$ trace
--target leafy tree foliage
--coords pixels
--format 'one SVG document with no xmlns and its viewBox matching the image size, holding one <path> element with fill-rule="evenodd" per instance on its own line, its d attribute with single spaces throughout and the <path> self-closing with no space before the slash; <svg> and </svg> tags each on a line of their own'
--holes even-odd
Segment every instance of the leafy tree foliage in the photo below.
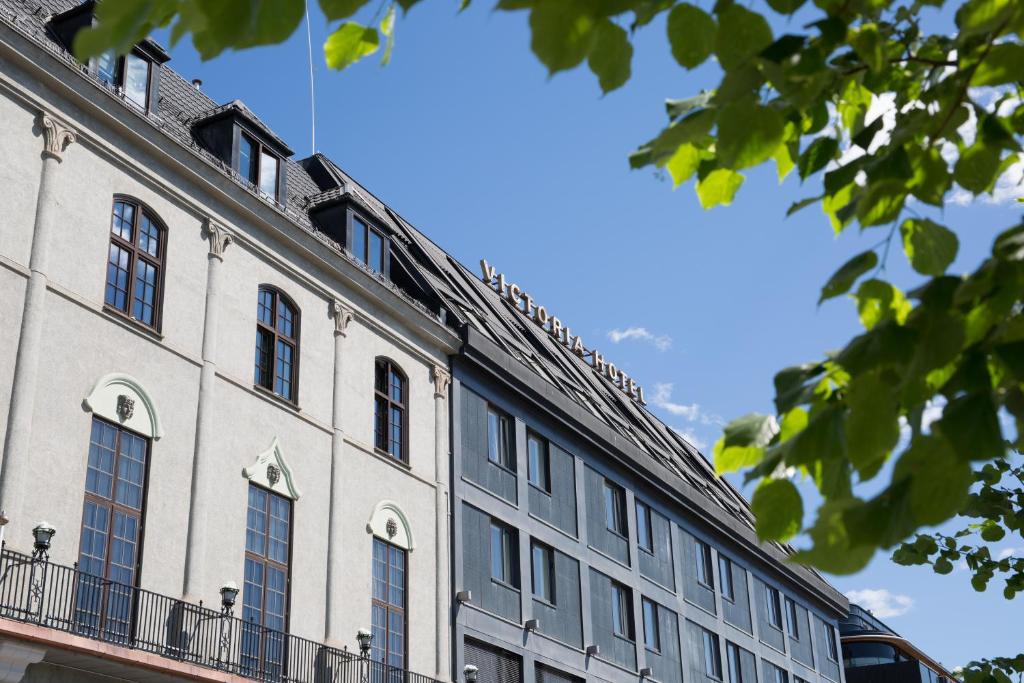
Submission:
<svg viewBox="0 0 1024 683">
<path fill-rule="evenodd" d="M 677 185 L 690 182 L 705 209 L 734 202 L 748 168 L 774 162 L 780 180 L 794 174 L 815 193 L 790 207 L 790 213 L 818 204 L 836 234 L 854 225 L 879 232 L 878 242 L 840 267 L 821 289 L 821 302 L 845 295 L 853 298 L 864 331 L 835 353 L 776 374 L 775 415 L 749 415 L 728 425 L 713 452 L 718 472 L 742 471 L 759 482 L 752 499 L 760 537 L 785 542 L 803 532 L 808 542 L 795 559 L 836 574 L 859 571 L 879 550 L 894 548 L 897 563 L 930 565 L 939 573 L 950 573 L 955 562 L 965 561 L 978 591 L 1000 574 L 1008 600 L 1024 589 L 1024 558 L 992 557 L 988 545 L 1010 534 L 1022 537 L 1024 485 L 1009 448 L 1020 448 L 1024 425 L 1024 224 L 1009 227 L 997 237 L 986 260 L 969 274 L 948 273 L 959 247 L 956 231 L 927 217 L 955 191 L 973 196 L 987 194 L 1020 156 L 1024 125 L 1021 87 L 1024 77 L 1024 4 L 1018 0 L 765 0 L 753 9 L 731 0 L 709 0 L 705 7 L 679 0 L 497 0 L 500 10 L 529 12 L 532 50 L 551 73 L 586 65 L 606 93 L 630 79 L 634 36 L 664 14 L 668 46 L 680 69 L 691 70 L 714 60 L 722 73 L 716 89 L 666 101 L 666 126 L 628 158 L 632 167 L 664 169 Z M 171 26 L 174 41 L 188 34 L 204 59 L 226 50 L 281 42 L 299 27 L 305 3 L 288 0 L 103 0 L 96 26 L 81 33 L 75 48 L 82 59 L 112 47 L 122 52 L 156 27 Z M 382 49 L 390 56 L 396 8 L 407 12 L 418 0 L 318 0 L 325 16 L 340 23 L 324 44 L 327 64 L 340 70 Z M 968 681 L 1005 681 L 1024 670 L 1024 656 L 975 662 L 964 674 Z M 912 292 L 903 292 L 882 277 L 892 248 L 900 249 L 924 282 Z M 793 478 L 812 480 L 824 500 L 811 526 L 804 530 L 804 504 Z M 927 32 L 921 16 L 936 7 L 956 17 L 954 32 Z M 959 515 L 973 521 L 954 535 L 918 533 Z M 778 36 L 769 19 L 796 13 L 801 26 Z M 886 477 L 877 495 L 860 496 L 857 484 Z M 364 5 L 377 14 L 367 26 L 351 19 Z M 925 417 L 941 409 L 934 423 Z"/>
</svg>

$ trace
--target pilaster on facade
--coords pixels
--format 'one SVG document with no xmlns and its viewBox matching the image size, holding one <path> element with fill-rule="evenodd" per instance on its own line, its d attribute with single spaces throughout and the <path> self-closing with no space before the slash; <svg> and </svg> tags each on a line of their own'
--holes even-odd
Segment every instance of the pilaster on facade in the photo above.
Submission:
<svg viewBox="0 0 1024 683">
<path fill-rule="evenodd" d="M 63 160 L 63 154 L 67 147 L 77 140 L 77 136 L 74 131 L 46 112 L 41 112 L 38 118 L 44 141 L 44 148 L 42 155 L 44 159 L 52 159 L 59 163 Z"/>
</svg>

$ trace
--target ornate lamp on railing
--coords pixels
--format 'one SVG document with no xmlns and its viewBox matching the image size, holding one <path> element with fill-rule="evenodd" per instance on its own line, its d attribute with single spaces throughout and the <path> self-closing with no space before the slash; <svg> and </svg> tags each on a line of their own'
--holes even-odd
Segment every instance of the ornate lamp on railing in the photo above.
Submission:
<svg viewBox="0 0 1024 683">
<path fill-rule="evenodd" d="M 34 549 L 31 561 L 29 592 L 29 613 L 34 621 L 41 623 L 43 602 L 46 580 L 46 570 L 49 557 L 48 552 L 51 546 L 51 541 L 56 532 L 53 526 L 45 522 L 40 522 L 32 531 L 34 539 Z"/>
<path fill-rule="evenodd" d="M 51 525 L 44 521 L 37 524 L 32 531 L 34 538 L 34 545 L 33 560 L 39 560 L 44 561 L 48 560 L 48 552 L 51 546 L 52 539 L 56 532 L 55 528 Z"/>
<path fill-rule="evenodd" d="M 465 683 L 476 683 L 478 676 L 478 667 L 474 665 L 470 664 L 466 664 L 463 669 L 464 679 Z"/>
<path fill-rule="evenodd" d="M 357 640 L 359 647 L 361 658 L 368 658 L 371 646 L 373 635 L 370 630 L 361 628 L 357 632 Z"/>
<path fill-rule="evenodd" d="M 234 605 L 236 601 L 239 589 L 236 583 L 229 581 L 222 585 L 220 589 L 221 601 L 221 607 L 220 630 L 218 642 L 218 665 L 223 666 L 228 660 L 231 643 L 231 623 Z"/>
<path fill-rule="evenodd" d="M 229 581 L 223 585 L 220 589 L 222 611 L 226 616 L 231 616 L 233 612 L 233 608 L 236 601 L 239 589 L 236 583 Z"/>
</svg>

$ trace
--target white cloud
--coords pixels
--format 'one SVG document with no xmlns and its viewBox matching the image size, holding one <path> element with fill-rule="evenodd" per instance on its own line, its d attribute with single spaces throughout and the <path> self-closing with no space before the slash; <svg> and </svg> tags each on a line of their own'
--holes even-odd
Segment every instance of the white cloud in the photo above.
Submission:
<svg viewBox="0 0 1024 683">
<path fill-rule="evenodd" d="M 707 441 L 697 436 L 692 432 L 686 430 L 674 428 L 671 429 L 700 451 L 705 451 L 708 445 Z"/>
<path fill-rule="evenodd" d="M 612 342 L 616 344 L 626 340 L 635 340 L 647 342 L 653 345 L 660 351 L 667 351 L 672 346 L 672 340 L 670 336 L 666 335 L 656 335 L 652 333 L 644 327 L 630 327 L 623 330 L 618 329 L 614 329 L 608 332 L 608 337 Z"/>
<path fill-rule="evenodd" d="M 687 404 L 675 403 L 671 401 L 673 388 L 673 383 L 655 383 L 654 392 L 650 402 L 656 406 L 675 416 L 681 417 L 689 422 L 707 425 L 721 425 L 725 422 L 719 416 L 707 413 L 701 409 L 700 405 L 696 403 Z"/>
<path fill-rule="evenodd" d="M 1004 549 L 997 555 L 997 560 L 1001 560 L 1017 556 L 1024 556 L 1024 548 L 1009 547 Z"/>
<path fill-rule="evenodd" d="M 894 594 L 886 589 L 864 589 L 848 591 L 845 596 L 852 602 L 856 603 L 868 610 L 875 616 L 882 619 L 900 616 L 908 612 L 912 607 L 914 603 L 913 599 L 907 595 Z"/>
</svg>

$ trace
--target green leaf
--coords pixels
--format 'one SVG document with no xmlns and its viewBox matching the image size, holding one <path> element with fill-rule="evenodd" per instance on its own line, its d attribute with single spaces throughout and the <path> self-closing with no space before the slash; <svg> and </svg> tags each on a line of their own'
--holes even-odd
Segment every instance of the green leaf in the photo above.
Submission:
<svg viewBox="0 0 1024 683">
<path fill-rule="evenodd" d="M 698 7 L 685 2 L 675 6 L 669 14 L 667 24 L 667 32 L 672 53 L 677 62 L 686 69 L 693 69 L 705 62 L 712 53 L 716 32 L 716 25 L 714 19 Z"/>
<path fill-rule="evenodd" d="M 879 72 L 885 64 L 884 41 L 880 35 L 876 23 L 865 23 L 853 34 L 850 40 L 852 47 L 872 72 Z"/>
<path fill-rule="evenodd" d="M 859 277 L 876 266 L 878 261 L 877 254 L 873 251 L 869 250 L 859 254 L 848 261 L 836 271 L 822 289 L 818 303 L 820 304 L 828 299 L 838 296 L 847 292 Z"/>
<path fill-rule="evenodd" d="M 370 27 L 366 27 L 354 22 L 345 22 L 328 37 L 324 47 L 325 55 L 328 66 L 333 69 L 341 70 L 377 51 L 379 47 L 379 36 L 377 30 Z"/>
<path fill-rule="evenodd" d="M 319 0 L 319 4 L 321 9 L 329 21 L 334 21 L 349 18 L 368 2 L 368 0 Z"/>
<path fill-rule="evenodd" d="M 633 49 L 625 30 L 607 19 L 602 19 L 597 25 L 594 31 L 594 43 L 588 58 L 588 64 L 591 70 L 598 78 L 602 92 L 607 93 L 620 87 L 629 80 L 631 73 L 631 63 Z"/>
<path fill-rule="evenodd" d="M 680 145 L 697 141 L 706 136 L 713 126 L 715 119 L 715 110 L 705 109 L 693 113 L 681 120 L 673 122 L 656 137 L 632 153 L 629 158 L 631 168 L 638 168 L 652 164 L 661 168 L 677 150 Z"/>
<path fill-rule="evenodd" d="M 835 156 L 838 150 L 838 141 L 830 137 L 817 137 L 799 157 L 798 168 L 801 179 L 805 179 L 826 166 Z"/>
<path fill-rule="evenodd" d="M 681 99 L 667 99 L 665 103 L 666 108 L 666 112 L 669 118 L 674 120 L 697 109 L 704 109 L 712 99 L 713 92 L 708 91 L 689 98 Z"/>
<path fill-rule="evenodd" d="M 1005 530 L 993 519 L 986 519 L 982 524 L 981 532 L 980 534 L 982 539 L 987 542 L 992 543 L 998 542 L 1004 538 L 1005 534 Z"/>
<path fill-rule="evenodd" d="M 745 180 L 744 175 L 729 169 L 715 169 L 698 181 L 696 189 L 702 208 L 709 209 L 719 205 L 729 206 L 736 193 Z"/>
<path fill-rule="evenodd" d="M 845 417 L 844 412 L 838 404 L 833 404 L 810 416 L 807 427 L 789 441 L 789 449 L 786 455 L 786 464 L 796 466 L 809 465 L 817 461 L 838 460 L 846 455 L 846 442 L 844 425 Z"/>
<path fill-rule="evenodd" d="M 784 123 L 781 116 L 773 109 L 756 105 L 749 101 L 745 100 L 731 103 L 723 109 L 718 118 L 718 131 L 717 154 L 722 164 L 736 170 L 758 165 L 771 158 L 782 141 L 784 132 Z"/>
<path fill-rule="evenodd" d="M 778 13 L 788 15 L 793 13 L 803 5 L 807 0 L 767 0 L 769 6 Z"/>
<path fill-rule="evenodd" d="M 819 510 L 817 520 L 807 532 L 813 542 L 812 548 L 797 552 L 789 559 L 798 563 L 808 564 L 824 571 L 835 574 L 849 574 L 860 570 L 869 562 L 875 549 L 865 545 L 852 545 L 843 512 L 855 501 L 836 501 L 823 504 Z"/>
<path fill-rule="evenodd" d="M 795 407 L 784 415 L 779 426 L 779 443 L 785 443 L 804 430 L 808 424 L 809 420 L 809 415 L 807 411 L 799 407 Z"/>
<path fill-rule="evenodd" d="M 776 165 L 778 179 L 781 184 L 787 175 L 791 172 L 795 165 L 790 149 L 791 145 L 783 143 L 779 145 L 776 149 L 773 155 Z"/>
<path fill-rule="evenodd" d="M 893 319 L 899 324 L 903 324 L 911 309 L 911 305 L 902 292 L 886 282 L 875 279 L 870 279 L 861 283 L 855 296 L 859 315 L 862 325 L 869 331 L 883 321 Z"/>
<path fill-rule="evenodd" d="M 934 148 L 922 149 L 914 144 L 907 149 L 913 176 L 906 186 L 915 197 L 927 203 L 942 207 L 945 193 L 951 188 L 952 178 L 949 172 L 947 163 L 942 157 L 938 149 Z"/>
<path fill-rule="evenodd" d="M 718 13 L 719 29 L 715 35 L 714 50 L 723 69 L 730 71 L 742 65 L 772 43 L 772 33 L 770 27 L 764 17 L 737 4 L 731 4 Z"/>
<path fill-rule="evenodd" d="M 977 142 L 962 153 L 954 168 L 954 179 L 960 186 L 969 191 L 977 194 L 990 190 L 996 179 L 996 175 L 999 165 L 999 150 L 987 146 Z"/>
<path fill-rule="evenodd" d="M 292 0 L 193 0 L 203 17 L 202 29 L 193 34 L 193 39 L 203 58 L 208 59 L 227 49 L 237 49 L 281 43 L 292 35 L 304 17 L 305 3 Z"/>
<path fill-rule="evenodd" d="M 696 172 L 701 159 L 701 155 L 699 150 L 693 145 L 688 143 L 679 146 L 676 152 L 667 162 L 666 167 L 672 177 L 674 188 L 679 186 L 683 182 L 687 180 Z"/>
<path fill-rule="evenodd" d="M 970 81 L 972 86 L 993 86 L 1018 81 L 1024 73 L 1024 46 L 1018 43 L 1009 42 L 993 46 L 982 62 L 977 67 Z"/>
<path fill-rule="evenodd" d="M 550 74 L 573 68 L 580 64 L 590 51 L 594 40 L 594 20 L 581 4 L 572 0 L 539 0 L 531 11 L 529 21 L 532 33 L 531 46 L 534 53 L 548 69 Z"/>
<path fill-rule="evenodd" d="M 1006 23 L 1013 15 L 1017 9 L 1015 0 L 970 0 L 959 8 L 956 14 L 956 23 L 961 31 L 961 39 L 974 34 L 989 32 Z"/>
<path fill-rule="evenodd" d="M 394 44 L 395 5 L 393 4 L 389 6 L 384 18 L 380 21 L 380 31 L 386 38 L 385 48 L 381 60 L 382 66 L 389 63 Z"/>
<path fill-rule="evenodd" d="M 723 436 L 715 443 L 713 456 L 716 473 L 723 474 L 758 464 L 763 456 L 763 449 L 771 440 L 775 432 L 774 423 L 770 416 L 755 413 L 733 420 L 723 429 Z"/>
<path fill-rule="evenodd" d="M 803 516 L 803 505 L 801 497 L 794 484 L 789 479 L 769 479 L 763 481 L 754 492 L 751 502 L 751 507 L 756 519 L 756 532 L 760 540 L 773 540 L 783 542 L 795 536 L 801 528 Z"/>
<path fill-rule="evenodd" d="M 847 389 L 846 400 L 850 412 L 846 421 L 847 455 L 860 475 L 862 481 L 873 477 L 884 463 L 899 439 L 899 404 L 890 386 L 882 380 L 877 372 L 856 376 Z"/>
<path fill-rule="evenodd" d="M 954 568 L 953 564 L 948 559 L 942 558 L 937 558 L 933 565 L 934 572 L 941 575 L 946 575 L 952 572 Z"/>
<path fill-rule="evenodd" d="M 893 480 L 908 479 L 910 487 L 910 506 L 916 523 L 921 526 L 938 524 L 950 518 L 961 510 L 973 478 L 969 465 L 957 456 L 946 439 L 933 435 L 917 435 L 907 450 L 900 458 L 893 471 Z"/>
<path fill-rule="evenodd" d="M 83 62 L 109 49 L 121 54 L 129 52 L 134 44 L 138 43 L 156 28 L 167 24 L 177 9 L 177 0 L 153 0 L 143 3 L 136 0 L 106 0 L 96 6 L 96 24 L 80 30 L 74 39 L 73 52 Z"/>
<path fill-rule="evenodd" d="M 954 398 L 944 407 L 942 418 L 935 424 L 938 431 L 949 441 L 957 455 L 964 460 L 987 460 L 1004 455 L 1006 450 L 997 415 L 996 406 L 990 391 L 981 387 L 978 391 Z"/>
<path fill-rule="evenodd" d="M 862 226 L 867 227 L 890 223 L 898 218 L 907 197 L 904 181 L 892 179 L 887 179 L 875 182 L 869 185 L 866 191 L 857 204 L 856 214 Z"/>
<path fill-rule="evenodd" d="M 937 276 L 944 274 L 957 255 L 958 247 L 958 239 L 952 231 L 928 219 L 908 219 L 902 223 L 900 230 L 903 240 L 904 251 L 914 270 L 924 275 Z"/>
</svg>

